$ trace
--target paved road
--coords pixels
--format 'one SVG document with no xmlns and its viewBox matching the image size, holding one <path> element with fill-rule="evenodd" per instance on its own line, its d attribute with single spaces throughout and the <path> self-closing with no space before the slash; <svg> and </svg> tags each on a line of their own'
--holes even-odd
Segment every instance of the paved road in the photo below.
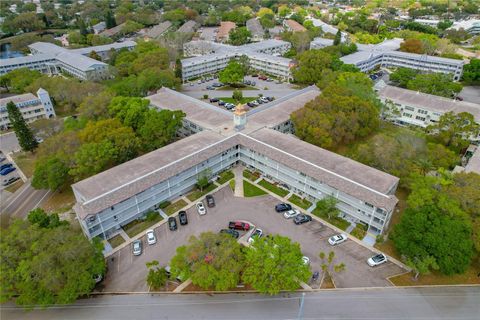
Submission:
<svg viewBox="0 0 480 320">
<path fill-rule="evenodd" d="M 469 102 L 476 103 L 480 103 L 480 86 L 467 86 L 462 89 L 462 91 L 457 95 L 464 99 L 464 101 Z"/>
<path fill-rule="evenodd" d="M 148 290 L 145 280 L 147 273 L 146 262 L 156 260 L 163 266 L 167 265 L 175 253 L 176 248 L 187 243 L 190 236 L 209 231 L 217 232 L 221 229 L 227 227 L 229 221 L 240 219 L 249 221 L 260 228 L 267 234 L 281 234 L 288 237 L 294 241 L 300 243 L 303 254 L 309 257 L 311 261 L 311 270 L 316 271 L 321 271 L 321 261 L 318 256 L 320 251 L 326 252 L 335 251 L 335 264 L 342 262 L 346 264 L 346 270 L 333 276 L 337 287 L 373 287 L 392 286 L 386 278 L 406 271 L 390 262 L 375 268 L 368 267 L 366 260 L 374 254 L 368 249 L 351 240 L 333 247 L 328 244 L 327 239 L 337 232 L 322 225 L 315 220 L 300 226 L 295 225 L 292 221 L 285 219 L 283 215 L 275 212 L 274 207 L 279 201 L 271 196 L 265 196 L 249 198 L 234 197 L 231 189 L 227 186 L 214 193 L 216 207 L 207 209 L 207 215 L 199 216 L 194 207 L 187 210 L 189 224 L 185 226 L 179 226 L 177 231 L 170 231 L 165 223 L 155 229 L 157 244 L 148 246 L 144 236 L 141 238 L 144 250 L 141 256 L 132 256 L 131 246 L 126 246 L 108 258 L 108 272 L 104 281 L 99 289 L 105 292 L 144 292 Z"/>
<path fill-rule="evenodd" d="M 5 221 L 5 216 L 8 218 L 25 218 L 31 210 L 37 207 L 44 201 L 47 199 L 51 192 L 48 190 L 37 190 L 32 187 L 29 179 L 25 184 L 6 200 L 1 199 L 0 204 L 0 212 L 2 216 L 2 221 Z"/>
<path fill-rule="evenodd" d="M 296 293 L 276 296 L 265 296 L 254 294 L 196 295 L 136 295 L 102 296 L 78 301 L 75 305 L 65 306 L 59 305 L 48 309 L 26 312 L 10 303 L 1 307 L 0 318 L 13 320 L 20 319 L 50 320 L 61 319 L 75 320 L 80 319 L 94 319 L 99 320 L 108 319 L 125 320 L 162 319 L 269 319 L 298 319 L 300 294 Z M 307 293 L 304 300 L 303 319 L 338 319 L 391 320 L 406 319 L 437 320 L 446 319 L 477 320 L 480 313 L 480 287 L 437 287 L 433 288 L 392 288 L 341 290 Z"/>
</svg>

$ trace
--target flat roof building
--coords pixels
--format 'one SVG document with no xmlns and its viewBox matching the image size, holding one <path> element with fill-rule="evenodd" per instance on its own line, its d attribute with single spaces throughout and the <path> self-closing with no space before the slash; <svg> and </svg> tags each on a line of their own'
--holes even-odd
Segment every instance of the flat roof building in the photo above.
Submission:
<svg viewBox="0 0 480 320">
<path fill-rule="evenodd" d="M 186 22 L 177 30 L 177 32 L 184 33 L 191 33 L 195 32 L 196 26 L 197 28 L 197 24 L 194 20 L 190 20 Z"/>
<path fill-rule="evenodd" d="M 290 70 L 293 66 L 293 61 L 280 56 L 289 50 L 291 46 L 288 42 L 270 39 L 241 46 L 233 46 L 205 41 L 192 41 L 184 45 L 184 54 L 194 57 L 182 59 L 182 78 L 184 81 L 192 78 L 196 78 L 205 75 L 214 74 L 224 69 L 230 60 L 244 56 L 249 59 L 250 67 L 254 69 L 288 80 L 291 76 Z"/>
<path fill-rule="evenodd" d="M 9 102 L 13 102 L 20 111 L 27 123 L 33 122 L 36 120 L 44 118 L 52 118 L 56 116 L 51 100 L 47 91 L 41 88 L 37 92 L 37 96 L 29 93 L 13 96 L 0 99 L 0 129 L 5 130 L 10 127 L 10 122 L 6 106 Z"/>
<path fill-rule="evenodd" d="M 108 59 L 112 49 L 117 51 L 124 48 L 131 50 L 137 45 L 132 41 L 126 41 L 124 42 L 70 50 L 51 43 L 39 42 L 34 43 L 28 46 L 32 55 L 21 57 L 0 60 L 0 75 L 5 74 L 13 70 L 20 68 L 26 68 L 39 71 L 43 73 L 56 74 L 60 72 L 64 72 L 82 80 L 100 80 L 109 78 L 110 76 L 108 65 L 104 62 L 93 59 L 88 56 L 92 51 L 96 52 L 102 59 Z"/>
<path fill-rule="evenodd" d="M 457 30 L 463 29 L 469 33 L 473 35 L 475 35 L 480 34 L 480 20 L 478 19 L 468 19 L 470 20 L 465 20 L 456 22 L 448 29 L 452 29 Z"/>
<path fill-rule="evenodd" d="M 249 32 L 250 30 L 251 36 L 251 41 L 256 42 L 264 40 L 265 36 L 265 32 L 259 20 L 255 18 L 253 18 L 248 20 L 247 19 L 246 26 Z"/>
<path fill-rule="evenodd" d="M 160 109 L 181 110 L 187 114 L 183 125 L 186 138 L 71 185 L 77 201 L 74 208 L 83 230 L 90 239 L 97 236 L 104 238 L 112 237 L 120 227 L 143 216 L 150 210 L 158 210 L 158 203 L 176 198 L 189 192 L 196 185 L 198 173 L 208 169 L 213 177 L 239 163 L 261 173 L 264 179 L 284 184 L 292 192 L 313 202 L 328 196 L 334 196 L 338 201 L 337 205 L 343 217 L 369 226 L 370 231 L 381 233 L 388 224 L 397 201 L 394 194 L 398 184 L 398 178 L 300 140 L 291 134 L 293 127 L 288 130 L 278 130 L 278 126 L 289 120 L 289 112 L 296 110 L 320 93 L 316 87 L 309 87 L 283 98 L 247 112 L 245 127 L 234 127 L 233 114 L 164 87 L 156 94 L 149 97 L 151 107 Z"/>
</svg>

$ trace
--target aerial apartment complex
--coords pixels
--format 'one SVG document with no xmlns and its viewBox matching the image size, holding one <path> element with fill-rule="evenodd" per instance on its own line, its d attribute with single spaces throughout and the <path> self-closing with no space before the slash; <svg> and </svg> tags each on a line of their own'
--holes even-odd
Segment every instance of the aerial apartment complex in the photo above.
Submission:
<svg viewBox="0 0 480 320">
<path fill-rule="evenodd" d="M 60 72 L 64 72 L 77 78 L 83 80 L 100 80 L 107 79 L 111 76 L 109 71 L 108 64 L 91 58 L 87 55 L 94 51 L 104 60 L 109 58 L 112 49 L 116 51 L 124 48 L 132 51 L 136 44 L 133 40 L 124 42 L 76 49 L 66 49 L 51 43 L 37 42 L 28 46 L 32 54 L 27 56 L 0 60 L 0 75 L 5 74 L 13 70 L 20 68 L 26 68 L 39 71 L 43 73 L 56 74 Z"/>
<path fill-rule="evenodd" d="M 480 124 L 480 104 L 465 102 L 423 93 L 387 85 L 379 87 L 378 94 L 380 99 L 396 112 L 389 112 L 388 120 L 401 125 L 412 125 L 424 128 L 428 126 L 437 123 L 443 114 L 449 112 L 459 113 L 466 112 L 472 114 L 476 122 Z M 471 137 L 471 141 L 480 141 L 480 136 L 475 137 Z"/>
<path fill-rule="evenodd" d="M 312 86 L 251 110 L 247 110 L 241 105 L 232 113 L 166 88 L 160 89 L 157 94 L 148 97 L 152 108 L 176 110 L 182 110 L 186 115 L 181 133 L 185 138 L 72 185 L 76 201 L 74 209 L 84 232 L 90 238 L 98 236 L 107 240 L 125 224 L 142 217 L 150 210 L 157 210 L 160 203 L 172 200 L 187 193 L 195 186 L 199 174 L 208 170 L 212 180 L 221 172 L 238 165 L 260 172 L 264 179 L 280 183 L 292 192 L 313 202 L 328 196 L 336 197 L 342 217 L 367 225 L 371 232 L 381 233 L 387 226 L 398 199 L 394 195 L 399 182 L 398 178 L 300 140 L 291 134 L 294 130 L 289 115 L 320 94 L 319 90 Z"/>
<path fill-rule="evenodd" d="M 37 97 L 31 93 L 23 94 L 0 99 L 0 129 L 5 130 L 9 128 L 10 122 L 6 106 L 9 102 L 13 102 L 20 111 L 24 119 L 29 123 L 42 118 L 52 118 L 56 116 L 50 97 L 47 91 L 41 88 L 37 92 Z"/>
<path fill-rule="evenodd" d="M 184 44 L 184 55 L 191 58 L 182 59 L 182 78 L 184 81 L 202 76 L 216 73 L 224 69 L 230 60 L 243 56 L 247 56 L 251 68 L 276 76 L 283 79 L 288 79 L 292 76 L 290 70 L 294 65 L 292 60 L 280 57 L 291 48 L 291 44 L 284 41 L 271 39 L 240 46 L 233 46 L 206 41 L 192 41 Z"/>
<path fill-rule="evenodd" d="M 357 44 L 358 51 L 349 55 L 344 56 L 340 58 L 345 64 L 352 64 L 359 68 L 362 72 L 367 72 L 379 66 L 384 67 L 404 67 L 427 72 L 443 73 L 452 74 L 453 80 L 458 81 L 462 76 L 464 61 L 460 60 L 439 57 L 429 56 L 425 54 L 417 54 L 398 51 L 403 40 L 398 38 L 388 40 L 376 45 L 371 45 Z M 317 49 L 329 46 L 334 44 L 332 39 L 316 38 L 311 43 L 311 49 Z"/>
</svg>

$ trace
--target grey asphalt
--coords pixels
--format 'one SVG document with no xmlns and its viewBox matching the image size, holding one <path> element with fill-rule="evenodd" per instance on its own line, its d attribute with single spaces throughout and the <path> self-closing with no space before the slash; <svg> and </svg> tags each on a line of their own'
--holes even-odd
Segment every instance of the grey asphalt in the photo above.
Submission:
<svg viewBox="0 0 480 320">
<path fill-rule="evenodd" d="M 463 101 L 470 102 L 478 104 L 480 104 L 480 86 L 465 86 L 462 90 L 458 95 L 459 96 L 463 98 Z"/>
<path fill-rule="evenodd" d="M 142 239 L 144 251 L 140 256 L 133 257 L 130 246 L 125 247 L 108 258 L 108 271 L 105 279 L 99 289 L 105 292 L 143 292 L 148 291 L 145 280 L 147 273 L 146 262 L 157 260 L 163 266 L 167 265 L 170 260 L 174 255 L 177 247 L 186 244 L 190 235 L 198 235 L 203 232 L 210 231 L 216 232 L 228 226 L 228 222 L 234 220 L 248 220 L 268 234 L 280 234 L 300 243 L 303 253 L 310 258 L 312 271 L 321 271 L 321 262 L 318 256 L 320 251 L 327 253 L 334 250 L 336 256 L 335 263 L 345 263 L 346 270 L 333 276 L 337 287 L 375 287 L 392 286 L 386 278 L 406 271 L 390 262 L 374 268 L 368 267 L 366 260 L 373 255 L 371 251 L 355 242 L 350 240 L 334 247 L 328 244 L 327 239 L 337 232 L 315 221 L 298 226 L 291 220 L 284 219 L 283 215 L 275 212 L 274 207 L 279 201 L 270 195 L 251 198 L 245 198 L 235 197 L 229 187 L 225 187 L 213 194 L 217 204 L 215 208 L 207 208 L 207 215 L 199 216 L 194 207 L 186 211 L 190 222 L 187 226 L 179 226 L 177 231 L 169 231 L 165 223 L 155 229 L 157 244 L 149 246 L 146 242 L 145 235 Z"/>
<path fill-rule="evenodd" d="M 16 137 L 15 133 L 11 132 L 9 133 L 1 134 L 0 137 L 0 150 L 6 154 L 14 151 L 18 151 L 21 149 L 20 148 L 17 137 Z"/>
<path fill-rule="evenodd" d="M 80 300 L 72 305 L 59 305 L 43 310 L 26 311 L 9 303 L 1 306 L 0 319 L 21 319 L 50 320 L 63 319 L 74 320 L 85 319 L 108 320 L 185 319 L 263 319 L 274 319 L 278 320 L 299 319 L 300 293 L 274 296 L 265 296 L 256 294 L 194 295 L 175 295 L 171 294 L 159 295 L 144 294 L 134 295 L 101 296 Z M 480 313 L 480 287 L 433 287 L 429 288 L 385 288 L 342 290 L 328 290 L 305 294 L 302 320 L 318 319 L 330 319 L 397 320 L 402 319 L 417 320 L 457 320 L 477 320 Z"/>
</svg>

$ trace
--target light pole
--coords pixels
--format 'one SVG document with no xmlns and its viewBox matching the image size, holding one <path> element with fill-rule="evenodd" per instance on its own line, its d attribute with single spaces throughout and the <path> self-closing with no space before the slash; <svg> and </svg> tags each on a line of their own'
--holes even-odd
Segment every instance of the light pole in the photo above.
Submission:
<svg viewBox="0 0 480 320">
<path fill-rule="evenodd" d="M 303 315 L 304 301 L 305 293 L 302 293 L 302 296 L 299 303 L 300 303 L 300 306 L 298 315 L 298 319 L 301 320 L 303 319 Z"/>
</svg>

